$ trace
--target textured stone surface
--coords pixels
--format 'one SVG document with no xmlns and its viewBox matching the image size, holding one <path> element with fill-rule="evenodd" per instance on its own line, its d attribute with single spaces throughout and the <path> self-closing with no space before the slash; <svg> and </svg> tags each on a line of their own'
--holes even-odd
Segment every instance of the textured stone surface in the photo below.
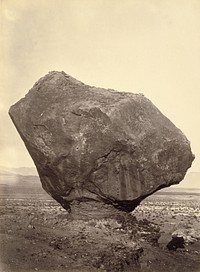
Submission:
<svg viewBox="0 0 200 272">
<path fill-rule="evenodd" d="M 11 107 L 9 113 L 34 162 L 36 166 L 44 189 L 63 206 L 67 209 L 73 200 L 79 200 L 84 201 L 95 200 L 107 202 L 130 212 L 143 199 L 157 190 L 180 182 L 184 177 L 194 158 L 190 148 L 190 144 L 181 131 L 177 128 L 146 98 L 141 94 L 118 92 L 108 89 L 97 88 L 86 85 L 69 76 L 63 72 L 51 72 L 38 81 L 24 98 Z"/>
</svg>

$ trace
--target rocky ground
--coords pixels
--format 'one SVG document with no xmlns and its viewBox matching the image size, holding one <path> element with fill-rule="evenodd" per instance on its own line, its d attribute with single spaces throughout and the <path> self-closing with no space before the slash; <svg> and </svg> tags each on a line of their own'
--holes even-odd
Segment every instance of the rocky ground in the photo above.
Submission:
<svg viewBox="0 0 200 272">
<path fill-rule="evenodd" d="M 200 271 L 200 254 L 199 225 L 200 219 L 198 198 L 186 199 L 180 198 L 160 198 L 154 196 L 144 201 L 130 216 L 120 211 L 111 216 L 109 206 L 92 203 L 94 212 L 90 213 L 85 204 L 74 203 L 73 215 L 68 213 L 53 200 L 28 198 L 1 198 L 0 216 L 1 264 L 1 272 L 16 271 L 79 271 L 83 272 L 96 271 L 120 271 L 157 272 Z M 183 248 L 179 248 L 175 251 L 166 248 L 174 231 L 184 232 L 186 242 Z M 106 216 L 102 216 L 101 209 L 104 209 Z"/>
</svg>

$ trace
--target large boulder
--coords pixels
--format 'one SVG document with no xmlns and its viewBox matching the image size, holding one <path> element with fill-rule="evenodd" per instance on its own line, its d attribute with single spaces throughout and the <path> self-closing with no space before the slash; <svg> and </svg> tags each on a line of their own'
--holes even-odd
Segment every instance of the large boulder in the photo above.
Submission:
<svg viewBox="0 0 200 272">
<path fill-rule="evenodd" d="M 190 143 L 179 129 L 174 126 L 150 101 L 141 94 L 119 92 L 109 89 L 96 88 L 86 85 L 62 72 L 50 72 L 36 83 L 26 96 L 10 108 L 9 113 L 37 168 L 43 188 L 67 210 L 73 200 L 88 201 L 92 200 L 105 202 L 130 212 L 146 197 L 160 189 L 180 182 L 184 177 L 194 158 L 191 152 Z"/>
</svg>

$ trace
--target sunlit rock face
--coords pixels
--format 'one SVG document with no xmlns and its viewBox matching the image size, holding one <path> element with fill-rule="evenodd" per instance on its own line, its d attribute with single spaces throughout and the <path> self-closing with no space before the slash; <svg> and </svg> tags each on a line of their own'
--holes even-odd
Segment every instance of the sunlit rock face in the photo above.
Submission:
<svg viewBox="0 0 200 272">
<path fill-rule="evenodd" d="M 73 200 L 86 201 L 92 200 L 105 202 L 130 212 L 147 196 L 162 188 L 179 183 L 184 177 L 194 158 L 191 152 L 190 143 L 179 129 L 168 119 L 146 98 L 141 94 L 119 92 L 109 89 L 96 88 L 86 85 L 62 72 L 50 72 L 36 83 L 26 96 L 10 108 L 9 113 L 37 168 L 43 188 L 67 210 Z"/>
</svg>

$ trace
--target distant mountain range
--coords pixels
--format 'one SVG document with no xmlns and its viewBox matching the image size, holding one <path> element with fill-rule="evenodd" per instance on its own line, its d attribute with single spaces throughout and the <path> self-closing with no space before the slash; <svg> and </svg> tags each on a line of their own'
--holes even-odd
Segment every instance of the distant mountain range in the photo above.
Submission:
<svg viewBox="0 0 200 272">
<path fill-rule="evenodd" d="M 0 175 L 4 174 L 5 175 L 15 175 L 32 176 L 38 176 L 38 175 L 37 171 L 35 167 L 25 167 L 13 168 L 9 168 L 4 166 L 0 166 Z"/>
<path fill-rule="evenodd" d="M 36 170 L 32 167 L 9 168 L 7 167 L 0 166 L 0 198 L 24 198 L 45 199 L 51 199 L 43 189 L 38 175 Z"/>
<path fill-rule="evenodd" d="M 32 167 L 28 167 L 10 168 L 2 166 L 0 166 L 0 184 L 10 185 L 14 184 L 16 185 L 18 184 L 26 186 L 32 186 L 41 187 L 41 185 L 36 168 Z M 181 183 L 162 190 L 177 190 L 182 188 L 187 189 L 200 189 L 200 172 L 189 172 L 185 177 L 183 181 L 179 182 Z"/>
</svg>

